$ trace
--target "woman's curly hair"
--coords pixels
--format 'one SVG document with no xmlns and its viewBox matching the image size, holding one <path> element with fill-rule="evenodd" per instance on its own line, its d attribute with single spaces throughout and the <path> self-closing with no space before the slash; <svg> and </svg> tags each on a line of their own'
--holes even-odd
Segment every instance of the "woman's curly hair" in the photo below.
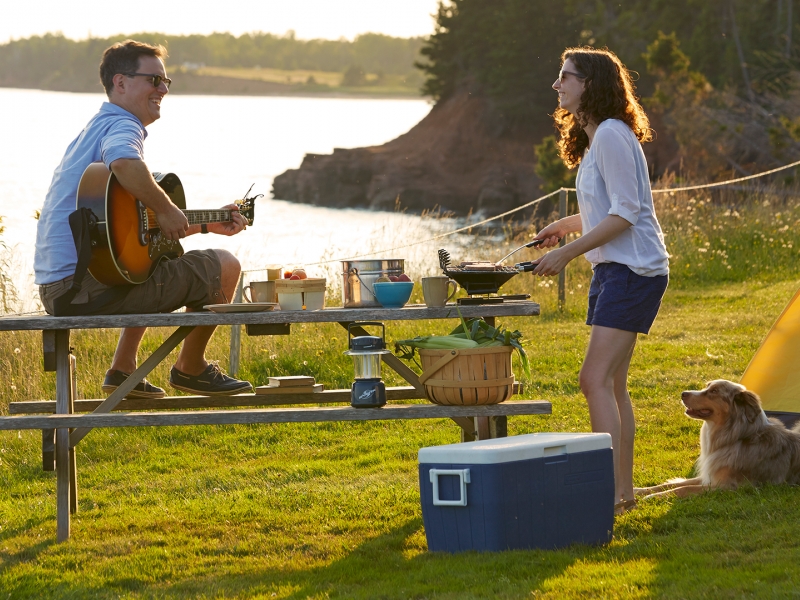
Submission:
<svg viewBox="0 0 800 600">
<path fill-rule="evenodd" d="M 619 119 L 628 125 L 640 142 L 651 141 L 653 137 L 648 118 L 635 95 L 635 88 L 628 70 L 614 53 L 607 49 L 597 49 L 590 47 L 566 48 L 561 57 L 561 65 L 569 58 L 580 73 L 585 76 L 584 83 L 584 90 L 581 96 L 579 107 L 575 116 L 568 111 L 559 107 L 554 114 L 555 126 L 561 135 L 558 144 L 560 157 L 570 169 L 578 166 L 589 143 L 589 139 L 584 129 L 591 121 L 598 125 L 606 119 Z"/>
</svg>

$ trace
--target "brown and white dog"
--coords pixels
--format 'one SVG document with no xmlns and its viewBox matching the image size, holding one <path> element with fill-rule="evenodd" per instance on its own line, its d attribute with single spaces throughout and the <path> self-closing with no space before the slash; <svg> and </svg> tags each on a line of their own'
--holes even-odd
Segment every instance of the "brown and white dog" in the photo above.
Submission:
<svg viewBox="0 0 800 600">
<path fill-rule="evenodd" d="M 716 380 L 708 383 L 705 389 L 697 391 L 684 391 L 681 396 L 687 416 L 704 421 L 700 434 L 701 453 L 696 465 L 698 477 L 686 480 L 672 480 L 659 486 L 635 489 L 636 495 L 647 497 L 669 495 L 684 497 L 716 488 L 734 489 L 743 484 L 779 483 L 800 484 L 800 423 L 789 431 L 778 419 L 769 419 L 762 410 L 759 397 L 741 385 L 725 380 Z"/>
</svg>

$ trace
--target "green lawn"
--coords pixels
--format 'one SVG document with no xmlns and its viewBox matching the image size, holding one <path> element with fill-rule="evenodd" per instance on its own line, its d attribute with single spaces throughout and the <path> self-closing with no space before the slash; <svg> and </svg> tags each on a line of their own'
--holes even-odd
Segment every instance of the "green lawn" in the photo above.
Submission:
<svg viewBox="0 0 800 600">
<path fill-rule="evenodd" d="M 782 485 L 711 493 L 693 499 L 648 501 L 616 520 L 613 542 L 604 547 L 574 546 L 563 550 L 447 555 L 427 552 L 418 494 L 416 454 L 420 447 L 457 442 L 459 429 L 451 421 L 424 421 L 94 430 L 78 447 L 79 506 L 69 543 L 55 544 L 55 475 L 41 471 L 39 433 L 0 431 L 0 598 L 639 598 L 767 598 L 800 596 L 800 490 Z M 684 417 L 678 393 L 715 378 L 738 379 L 767 331 L 800 283 L 793 257 L 784 260 L 780 245 L 770 260 L 770 272 L 708 271 L 699 261 L 675 276 L 651 335 L 641 336 L 631 369 L 630 386 L 638 422 L 635 482 L 640 486 L 690 474 L 699 450 L 699 422 Z M 540 318 L 506 320 L 505 325 L 525 332 L 533 373 L 523 397 L 552 400 L 553 415 L 509 419 L 510 435 L 541 431 L 589 431 L 588 413 L 576 381 L 588 334 L 583 318 L 588 269 L 578 264 L 570 267 L 567 310 L 558 313 L 554 287 L 524 275 L 513 279 L 507 291 L 528 289 L 543 306 Z M 344 330 L 335 325 L 298 327 L 289 338 L 245 338 L 242 351 L 243 374 L 259 385 L 270 375 L 312 373 L 329 388 L 347 385 L 352 375 Z M 0 336 L 0 364 L 7 384 L 0 395 L 0 413 L 15 399 L 53 396 L 53 376 L 42 373 L 38 334 L 8 333 Z M 99 376 L 113 349 L 114 332 L 78 332 L 72 340 L 83 372 L 78 386 L 86 398 L 99 395 Z M 389 340 L 448 330 L 452 323 L 389 324 Z M 227 356 L 227 332 L 219 331 L 209 356 Z M 147 347 L 152 350 L 167 331 L 148 332 Z M 153 374 L 154 383 L 166 383 L 168 363 Z M 679 254 L 691 254 L 690 243 L 682 238 Z M 670 215 L 661 218 L 671 234 Z M 721 233 L 730 245 L 731 231 Z"/>
</svg>

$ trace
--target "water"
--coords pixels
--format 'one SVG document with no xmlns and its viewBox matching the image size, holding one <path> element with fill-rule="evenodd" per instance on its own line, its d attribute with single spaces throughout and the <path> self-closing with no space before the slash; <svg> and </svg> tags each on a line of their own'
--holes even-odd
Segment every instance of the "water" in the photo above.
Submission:
<svg viewBox="0 0 800 600">
<path fill-rule="evenodd" d="M 144 154 L 151 170 L 177 173 L 185 186 L 188 208 L 214 208 L 243 196 L 252 183 L 254 192 L 266 195 L 256 203 L 255 224 L 235 237 L 193 235 L 183 243 L 185 250 L 207 247 L 225 248 L 236 255 L 246 270 L 262 269 L 266 264 L 305 265 L 310 275 L 335 277 L 341 267 L 336 260 L 366 253 L 389 258 L 406 258 L 409 272 L 431 274 L 437 267 L 435 250 L 442 242 L 435 242 L 393 252 L 379 252 L 456 228 L 454 222 L 400 214 L 314 207 L 271 199 L 272 178 L 289 168 L 298 168 L 305 153 L 330 153 L 336 147 L 358 147 L 382 144 L 409 130 L 427 114 L 431 104 L 421 99 L 410 100 L 210 96 L 173 96 L 164 99 L 161 119 L 150 126 Z M 0 215 L 4 217 L 7 266 L 21 298 L 17 310 L 38 309 L 32 269 L 36 222 L 33 214 L 41 207 L 54 170 L 67 146 L 106 99 L 100 94 L 76 94 L 30 90 L 0 89 L 0 132 Z M 254 273 L 247 278 L 261 279 L 264 273 Z"/>
</svg>

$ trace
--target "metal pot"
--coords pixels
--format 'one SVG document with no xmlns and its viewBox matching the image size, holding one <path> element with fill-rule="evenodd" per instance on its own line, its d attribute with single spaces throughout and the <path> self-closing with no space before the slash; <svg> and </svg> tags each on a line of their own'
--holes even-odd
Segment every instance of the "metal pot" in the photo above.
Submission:
<svg viewBox="0 0 800 600">
<path fill-rule="evenodd" d="M 364 260 L 342 261 L 342 271 L 343 283 L 342 290 L 344 308 L 359 308 L 380 307 L 381 305 L 376 299 L 372 290 L 372 286 L 376 280 L 383 275 L 387 276 L 392 275 L 398 276 L 404 273 L 404 259 L 377 259 L 373 260 Z"/>
</svg>

